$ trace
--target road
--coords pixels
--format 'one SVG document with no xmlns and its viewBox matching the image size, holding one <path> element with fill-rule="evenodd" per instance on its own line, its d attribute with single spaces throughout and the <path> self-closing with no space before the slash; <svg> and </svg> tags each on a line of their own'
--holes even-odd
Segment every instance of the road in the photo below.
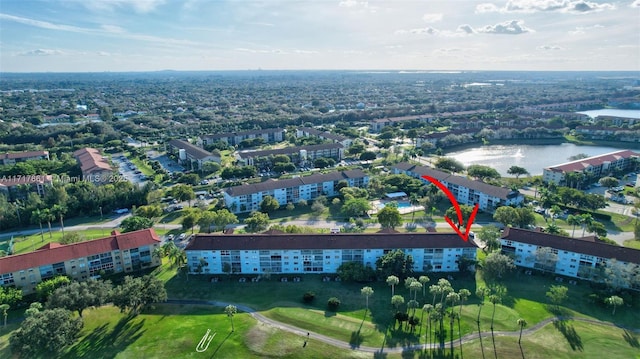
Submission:
<svg viewBox="0 0 640 359">
<path fill-rule="evenodd" d="M 186 305 L 207 305 L 219 307 L 225 307 L 231 304 L 235 305 L 237 309 L 247 313 L 259 322 L 287 332 L 299 335 L 302 339 L 309 338 L 323 342 L 339 348 L 358 351 L 368 353 L 402 353 L 408 350 L 416 350 L 446 348 L 450 346 L 450 342 L 440 343 L 418 344 L 407 346 L 401 346 L 389 348 L 385 347 L 373 347 L 354 344 L 327 336 L 268 318 L 258 312 L 254 309 L 246 305 L 216 301 L 188 300 L 168 299 L 167 304 Z M 539 330 L 550 323 L 558 321 L 569 320 L 586 322 L 629 330 L 638 333 L 640 329 L 634 328 L 625 328 L 609 322 L 604 322 L 587 318 L 571 317 L 552 317 L 544 320 L 529 328 L 523 330 L 521 335 L 529 335 Z M 460 340 L 454 340 L 453 346 L 458 347 L 471 341 L 479 338 L 479 333 L 474 333 L 463 336 Z M 513 331 L 494 331 L 493 336 L 505 336 L 516 337 L 520 335 L 520 330 Z M 482 338 L 491 339 L 492 332 L 481 332 Z"/>
</svg>

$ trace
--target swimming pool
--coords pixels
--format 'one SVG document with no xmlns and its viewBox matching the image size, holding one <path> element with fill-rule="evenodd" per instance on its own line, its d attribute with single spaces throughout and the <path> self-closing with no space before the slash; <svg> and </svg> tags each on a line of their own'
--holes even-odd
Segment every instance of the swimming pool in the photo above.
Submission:
<svg viewBox="0 0 640 359">
<path fill-rule="evenodd" d="M 397 208 L 399 209 L 404 208 L 410 208 L 411 206 L 412 205 L 408 202 L 394 202 L 397 204 Z M 380 209 L 384 208 L 387 204 L 391 203 L 395 203 L 393 202 L 388 202 L 384 203 L 379 203 L 377 204 L 377 208 Z"/>
</svg>

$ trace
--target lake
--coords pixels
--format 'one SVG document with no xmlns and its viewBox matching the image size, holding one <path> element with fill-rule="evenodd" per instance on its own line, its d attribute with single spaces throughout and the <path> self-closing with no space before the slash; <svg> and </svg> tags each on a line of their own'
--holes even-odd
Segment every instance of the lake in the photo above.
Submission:
<svg viewBox="0 0 640 359">
<path fill-rule="evenodd" d="M 479 146 L 475 148 L 446 153 L 446 156 L 454 158 L 462 163 L 466 166 L 473 164 L 477 164 L 489 166 L 495 169 L 503 176 L 510 177 L 511 175 L 507 174 L 508 169 L 514 165 L 522 167 L 528 170 L 531 175 L 542 175 L 543 168 L 567 162 L 569 162 L 569 157 L 582 153 L 586 154 L 590 156 L 594 156 L 625 149 L 603 146 L 585 146 L 568 143 L 561 144 L 547 145 L 495 145 Z"/>
<path fill-rule="evenodd" d="M 611 116 L 627 118 L 640 119 L 640 110 L 633 110 L 611 109 L 602 109 L 598 110 L 594 110 L 578 112 L 578 113 L 587 115 L 592 118 L 596 118 L 598 116 Z"/>
</svg>

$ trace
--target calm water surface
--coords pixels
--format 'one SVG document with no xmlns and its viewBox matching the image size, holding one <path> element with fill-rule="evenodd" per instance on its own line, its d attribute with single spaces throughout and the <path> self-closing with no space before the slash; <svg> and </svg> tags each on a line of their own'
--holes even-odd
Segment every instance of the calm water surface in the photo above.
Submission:
<svg viewBox="0 0 640 359">
<path fill-rule="evenodd" d="M 594 156 L 625 149 L 627 149 L 602 146 L 580 146 L 568 143 L 553 145 L 496 145 L 480 146 L 476 148 L 446 153 L 446 157 L 452 157 L 461 162 L 466 166 L 473 164 L 477 164 L 489 166 L 496 169 L 503 176 L 512 176 L 506 173 L 510 167 L 514 165 L 526 168 L 531 175 L 542 175 L 543 168 L 567 162 L 569 157 L 582 153 L 586 154 L 590 156 Z"/>
</svg>

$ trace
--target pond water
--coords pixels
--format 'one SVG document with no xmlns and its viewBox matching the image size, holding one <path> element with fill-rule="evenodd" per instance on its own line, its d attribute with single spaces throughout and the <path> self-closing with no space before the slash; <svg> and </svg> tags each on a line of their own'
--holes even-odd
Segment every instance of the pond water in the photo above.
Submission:
<svg viewBox="0 0 640 359">
<path fill-rule="evenodd" d="M 502 176 L 511 177 L 507 172 L 510 167 L 514 165 L 525 168 L 532 175 L 542 175 L 543 168 L 567 162 L 569 162 L 569 157 L 583 153 L 589 156 L 594 156 L 626 149 L 603 146 L 585 146 L 568 143 L 545 145 L 490 145 L 446 153 L 446 156 L 454 158 L 462 163 L 466 166 L 473 164 L 477 164 L 489 166 L 496 169 Z"/>
</svg>

